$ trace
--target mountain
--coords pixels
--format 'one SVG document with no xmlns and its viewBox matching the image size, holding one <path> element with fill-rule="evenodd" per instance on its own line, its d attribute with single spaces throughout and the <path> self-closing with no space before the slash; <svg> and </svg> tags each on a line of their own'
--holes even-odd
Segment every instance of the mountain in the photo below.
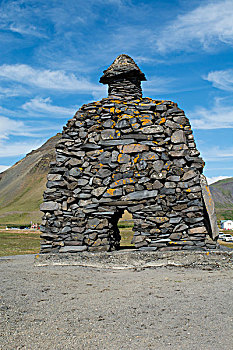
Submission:
<svg viewBox="0 0 233 350">
<path fill-rule="evenodd" d="M 41 213 L 39 210 L 39 206 L 42 201 L 43 192 L 46 186 L 47 176 L 50 162 L 55 159 L 55 145 L 62 135 L 58 134 L 51 138 L 38 149 L 32 151 L 10 168 L 0 174 L 0 224 L 5 225 L 7 224 L 28 225 L 32 222 L 41 222 Z"/>
<path fill-rule="evenodd" d="M 21 225 L 28 225 L 32 222 L 40 222 L 42 214 L 39 210 L 39 206 L 42 202 L 43 191 L 46 187 L 47 177 L 50 162 L 55 159 L 55 146 L 62 134 L 57 134 L 36 150 L 29 153 L 25 157 L 10 168 L 0 174 L 0 225 L 6 225 L 10 224 Z M 233 219 L 233 176 L 232 178 L 224 179 L 210 185 L 210 190 L 212 194 L 215 204 L 218 219 Z M 124 218 L 128 219 L 127 212 Z"/>
<path fill-rule="evenodd" d="M 218 220 L 219 219 L 232 219 L 233 221 L 233 177 L 225 179 L 221 180 L 220 180 L 210 185 L 210 189 L 215 205 Z"/>
</svg>

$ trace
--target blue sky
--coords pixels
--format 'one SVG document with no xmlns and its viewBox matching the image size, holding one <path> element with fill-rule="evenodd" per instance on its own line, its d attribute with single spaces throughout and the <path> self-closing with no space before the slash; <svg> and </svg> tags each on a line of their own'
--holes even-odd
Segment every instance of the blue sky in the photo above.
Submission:
<svg viewBox="0 0 233 350">
<path fill-rule="evenodd" d="M 140 67 L 147 77 L 147 82 L 143 82 L 143 95 L 151 98 L 172 100 L 178 103 L 190 119 L 197 144 L 202 156 L 206 162 L 205 175 L 212 180 L 221 177 L 233 176 L 233 0 L 214 1 L 196 0 L 143 0 L 48 0 L 2 0 L 0 6 L 0 171 L 12 165 L 27 153 L 44 143 L 48 138 L 61 131 L 63 126 L 83 103 L 101 99 L 107 95 L 106 87 L 97 82 L 104 71 L 121 52 L 130 55 Z"/>
</svg>

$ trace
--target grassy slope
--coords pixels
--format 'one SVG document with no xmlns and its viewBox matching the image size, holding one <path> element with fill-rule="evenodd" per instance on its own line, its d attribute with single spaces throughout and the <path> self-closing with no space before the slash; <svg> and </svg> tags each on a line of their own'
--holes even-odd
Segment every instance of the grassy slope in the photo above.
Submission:
<svg viewBox="0 0 233 350">
<path fill-rule="evenodd" d="M 218 181 L 210 186 L 210 188 L 215 204 L 216 212 L 218 220 L 223 219 L 233 219 L 233 177 L 231 178 L 225 179 Z"/>
<path fill-rule="evenodd" d="M 11 224 L 24 225 L 28 225 L 31 221 L 36 222 L 41 222 L 41 213 L 39 210 L 39 206 L 42 201 L 43 192 L 46 186 L 46 180 L 50 161 L 54 160 L 55 153 L 54 148 L 56 143 L 60 137 L 60 133 L 49 140 L 41 147 L 37 150 L 32 152 L 12 167 L 4 172 L 0 174 L 0 225 Z"/>
</svg>

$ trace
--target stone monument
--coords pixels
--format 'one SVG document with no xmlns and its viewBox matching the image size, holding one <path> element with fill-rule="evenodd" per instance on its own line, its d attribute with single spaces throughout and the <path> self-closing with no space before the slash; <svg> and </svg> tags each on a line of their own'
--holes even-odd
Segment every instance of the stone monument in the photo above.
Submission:
<svg viewBox="0 0 233 350">
<path fill-rule="evenodd" d="M 110 251 L 118 249 L 120 244 L 120 235 L 117 224 L 125 209 L 132 214 L 134 225 L 133 229 L 134 233 L 133 241 L 136 249 L 165 251 L 170 250 L 203 250 L 215 248 L 218 232 L 213 202 L 203 172 L 204 163 L 196 146 L 189 121 L 182 110 L 173 101 L 155 100 L 142 96 L 141 81 L 147 80 L 132 58 L 120 54 L 99 80 L 104 84 L 108 84 L 108 97 L 82 106 L 64 128 L 62 136 L 56 147 L 56 161 L 52 163 L 41 209 L 44 213 L 41 229 L 42 233 L 41 253 L 96 251 Z"/>
</svg>

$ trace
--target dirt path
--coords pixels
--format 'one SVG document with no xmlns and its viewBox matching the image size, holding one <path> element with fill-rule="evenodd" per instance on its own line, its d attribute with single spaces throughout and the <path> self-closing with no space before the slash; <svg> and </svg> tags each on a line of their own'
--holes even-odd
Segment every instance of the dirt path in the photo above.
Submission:
<svg viewBox="0 0 233 350">
<path fill-rule="evenodd" d="M 148 269 L 139 271 L 125 270 L 108 270 L 71 266 L 57 266 L 37 267 L 33 266 L 33 255 L 0 258 L 1 279 L 0 291 L 1 299 L 1 326 L 0 350 L 18 349 L 39 350 L 87 349 L 116 350 L 121 349 L 144 350 L 149 349 L 220 350 L 233 348 L 232 332 L 233 320 L 233 305 L 232 270 L 206 271 L 194 269 L 174 268 L 166 268 Z"/>
</svg>

